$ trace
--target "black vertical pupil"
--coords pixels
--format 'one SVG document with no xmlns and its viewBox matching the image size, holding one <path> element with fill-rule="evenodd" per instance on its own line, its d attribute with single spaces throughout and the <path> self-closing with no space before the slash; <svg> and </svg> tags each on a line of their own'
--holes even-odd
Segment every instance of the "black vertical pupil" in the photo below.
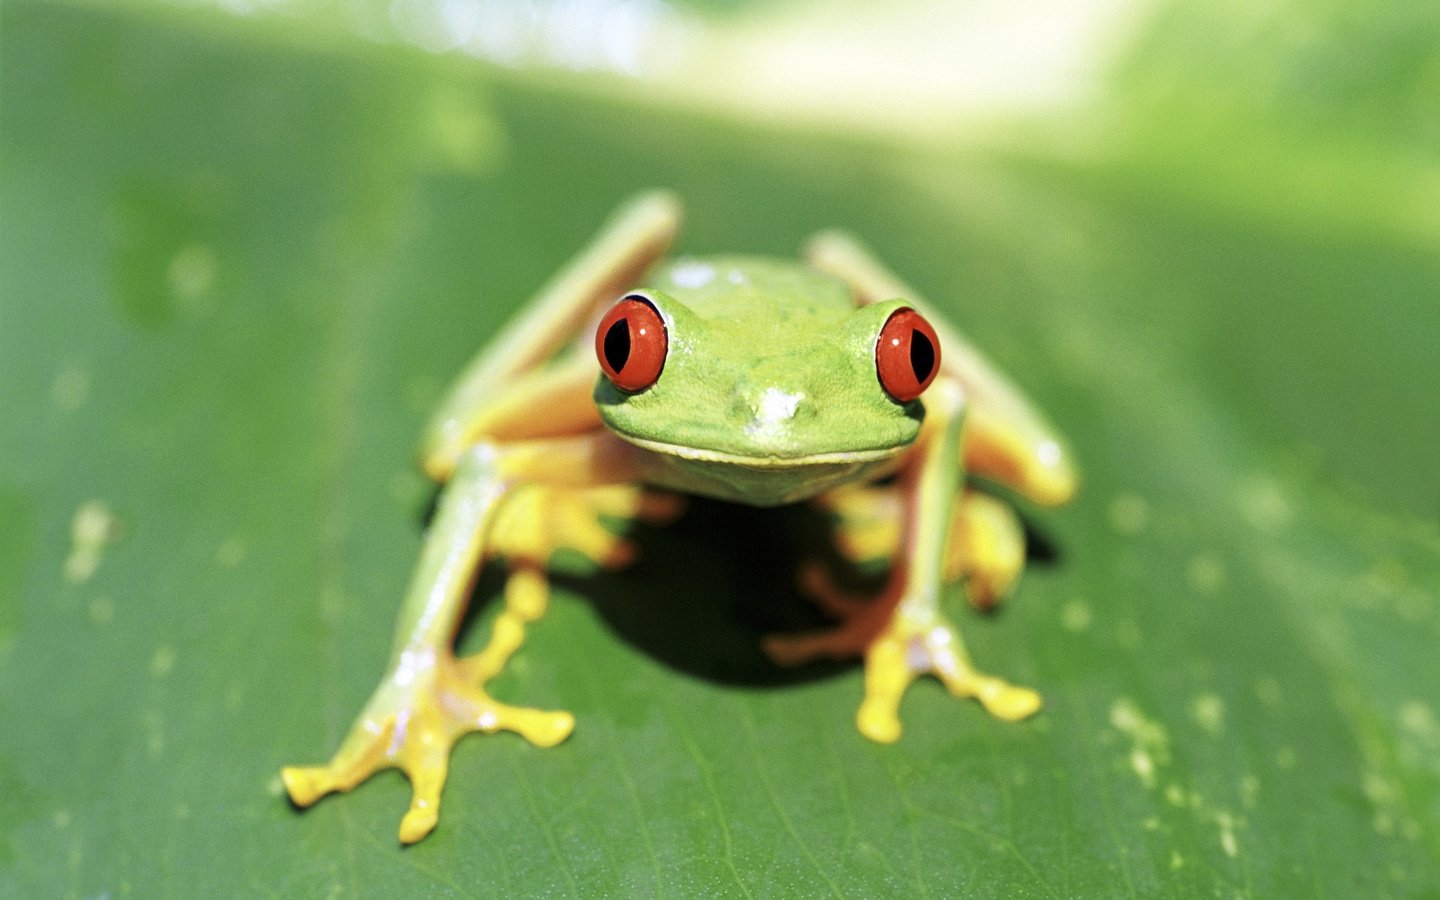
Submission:
<svg viewBox="0 0 1440 900">
<path fill-rule="evenodd" d="M 933 344 L 925 334 L 918 330 L 912 330 L 909 351 L 911 367 L 918 382 L 924 383 L 931 373 L 935 365 L 935 352 Z M 607 335 L 607 357 L 609 352 Z"/>
<path fill-rule="evenodd" d="M 629 323 L 627 317 L 622 317 L 611 325 L 604 336 L 603 349 L 605 359 L 611 370 L 618 373 L 623 370 L 630 354 L 631 344 Z"/>
</svg>

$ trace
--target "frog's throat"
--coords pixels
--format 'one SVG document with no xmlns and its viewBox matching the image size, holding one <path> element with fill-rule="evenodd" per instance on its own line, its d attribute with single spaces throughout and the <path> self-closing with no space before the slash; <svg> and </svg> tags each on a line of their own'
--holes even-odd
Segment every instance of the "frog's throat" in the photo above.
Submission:
<svg viewBox="0 0 1440 900">
<path fill-rule="evenodd" d="M 868 463 L 896 457 L 909 448 L 908 444 L 877 449 L 838 451 L 791 457 L 768 455 L 746 455 L 681 445 L 641 438 L 615 431 L 617 436 L 638 447 L 661 455 L 693 461 L 733 465 L 756 469 L 785 469 L 815 466 Z"/>
</svg>

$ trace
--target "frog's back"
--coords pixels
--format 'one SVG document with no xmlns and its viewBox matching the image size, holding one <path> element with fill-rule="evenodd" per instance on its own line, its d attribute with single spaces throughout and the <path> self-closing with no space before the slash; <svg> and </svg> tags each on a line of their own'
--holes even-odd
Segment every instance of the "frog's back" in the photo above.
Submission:
<svg viewBox="0 0 1440 900">
<path fill-rule="evenodd" d="M 849 288 L 839 280 L 794 261 L 773 258 L 745 256 L 717 256 L 713 257 L 683 257 L 667 262 L 651 273 L 647 285 L 673 296 L 699 317 L 710 321 L 769 322 L 788 327 L 828 327 L 839 323 L 855 308 Z"/>
</svg>

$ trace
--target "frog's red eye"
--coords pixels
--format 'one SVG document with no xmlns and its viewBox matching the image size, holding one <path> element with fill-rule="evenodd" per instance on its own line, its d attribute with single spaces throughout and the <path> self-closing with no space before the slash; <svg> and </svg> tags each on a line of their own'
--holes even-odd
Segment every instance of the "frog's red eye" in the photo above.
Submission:
<svg viewBox="0 0 1440 900">
<path fill-rule="evenodd" d="M 940 345 L 932 326 L 914 309 L 904 308 L 896 311 L 890 316 L 881 330 L 875 349 L 877 373 L 882 386 L 888 394 L 898 402 L 904 403 L 918 398 L 932 381 L 940 367 Z"/>
<path fill-rule="evenodd" d="M 668 346 L 668 338 L 664 324 L 657 311 L 648 299 L 637 293 L 622 298 L 602 320 L 596 332 L 595 350 L 604 374 L 620 390 L 632 393 L 642 391 L 655 383 L 664 367 Z"/>
</svg>

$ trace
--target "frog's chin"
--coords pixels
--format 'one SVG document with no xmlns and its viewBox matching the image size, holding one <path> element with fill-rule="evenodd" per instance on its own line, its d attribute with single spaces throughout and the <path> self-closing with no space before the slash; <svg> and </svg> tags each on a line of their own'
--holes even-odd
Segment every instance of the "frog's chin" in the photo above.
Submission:
<svg viewBox="0 0 1440 900">
<path fill-rule="evenodd" d="M 801 456 L 749 455 L 679 445 L 619 434 L 623 439 L 644 450 L 643 480 L 655 486 L 756 506 L 772 506 L 802 501 L 843 484 L 875 479 L 895 470 L 907 446 L 815 453 Z"/>
<path fill-rule="evenodd" d="M 617 436 L 634 445 L 663 456 L 689 461 L 757 469 L 794 469 L 812 467 L 866 464 L 888 460 L 898 456 L 908 449 L 908 445 L 870 449 L 832 451 L 795 456 L 786 456 L 771 454 L 741 454 L 646 439 L 615 431 Z"/>
</svg>

